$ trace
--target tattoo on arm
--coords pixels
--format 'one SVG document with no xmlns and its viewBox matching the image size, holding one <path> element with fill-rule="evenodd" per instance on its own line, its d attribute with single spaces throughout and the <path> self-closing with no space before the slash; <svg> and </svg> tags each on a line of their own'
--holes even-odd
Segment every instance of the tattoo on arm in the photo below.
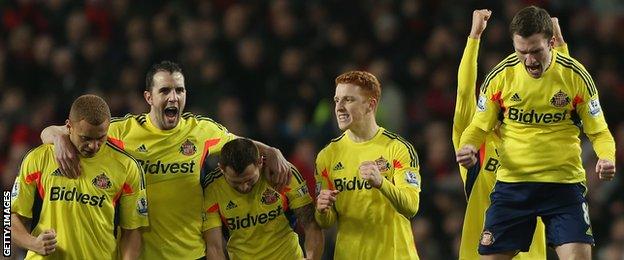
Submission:
<svg viewBox="0 0 624 260">
<path fill-rule="evenodd" d="M 312 222 L 314 222 L 314 213 L 315 209 L 313 203 L 304 206 L 296 209 L 294 209 L 295 216 L 296 216 L 298 221 L 305 226 Z"/>
</svg>

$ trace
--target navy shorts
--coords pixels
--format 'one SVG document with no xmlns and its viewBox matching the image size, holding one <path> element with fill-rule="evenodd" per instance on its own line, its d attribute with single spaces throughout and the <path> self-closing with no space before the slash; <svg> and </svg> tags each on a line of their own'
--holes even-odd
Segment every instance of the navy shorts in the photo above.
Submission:
<svg viewBox="0 0 624 260">
<path fill-rule="evenodd" d="M 581 243 L 594 244 L 590 222 L 587 203 L 584 195 L 586 190 L 585 186 L 579 183 L 571 184 L 527 182 L 523 183 L 513 183 L 497 182 L 490 196 L 491 204 L 486 213 L 485 223 L 478 249 L 479 254 L 483 255 L 514 251 L 528 252 L 536 226 L 538 216 L 542 218 L 546 228 L 546 238 L 549 246 L 557 246 L 568 243 Z"/>
</svg>

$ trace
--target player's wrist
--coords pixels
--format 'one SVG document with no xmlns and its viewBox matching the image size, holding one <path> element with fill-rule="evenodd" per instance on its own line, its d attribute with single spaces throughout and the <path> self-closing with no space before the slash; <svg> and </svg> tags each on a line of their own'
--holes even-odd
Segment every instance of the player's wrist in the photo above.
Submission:
<svg viewBox="0 0 624 260">
<path fill-rule="evenodd" d="M 381 179 L 376 182 L 371 183 L 371 184 L 374 188 L 381 189 L 382 186 L 384 182 L 385 178 L 381 177 L 379 178 Z"/>
<path fill-rule="evenodd" d="M 469 34 L 469 38 L 471 38 L 475 40 L 480 40 L 481 34 L 481 33 L 472 32 Z"/>
</svg>

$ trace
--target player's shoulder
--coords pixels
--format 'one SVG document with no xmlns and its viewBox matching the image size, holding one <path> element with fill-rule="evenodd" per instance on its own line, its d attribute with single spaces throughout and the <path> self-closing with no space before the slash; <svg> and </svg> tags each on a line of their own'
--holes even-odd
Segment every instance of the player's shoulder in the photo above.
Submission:
<svg viewBox="0 0 624 260">
<path fill-rule="evenodd" d="M 122 117 L 112 117 L 109 129 L 109 132 L 114 130 L 117 129 L 127 129 L 138 126 L 142 126 L 146 124 L 148 114 L 131 114 L 129 113 Z"/>
<path fill-rule="evenodd" d="M 213 189 L 219 185 L 217 183 L 221 182 L 223 178 L 223 174 L 219 167 L 206 171 L 202 173 L 201 174 L 200 181 L 202 188 L 206 189 L 206 188 L 210 187 L 210 189 Z"/>
<path fill-rule="evenodd" d="M 380 139 L 384 142 L 388 143 L 391 145 L 404 145 L 408 144 L 411 145 L 406 139 L 397 133 L 391 131 L 383 128 L 380 129 L 381 133 L 381 137 Z"/>
<path fill-rule="evenodd" d="M 109 163 L 116 162 L 120 163 L 126 167 L 136 167 L 140 168 L 140 165 L 133 156 L 121 148 L 114 144 L 111 140 L 107 140 L 102 148 L 107 149 L 108 153 L 106 155 L 105 160 L 110 160 Z"/>
<path fill-rule="evenodd" d="M 24 160 L 38 160 L 43 158 L 44 157 L 49 156 L 53 156 L 54 154 L 54 145 L 52 144 L 42 144 L 38 146 L 31 149 L 27 152 L 25 154 L 23 157 Z"/>
<path fill-rule="evenodd" d="M 210 128 L 217 129 L 222 131 L 226 131 L 226 128 L 222 125 L 211 118 L 206 116 L 201 115 L 192 113 L 193 112 L 184 112 L 181 117 L 182 121 L 188 126 L 196 125 L 205 128 Z"/>
<path fill-rule="evenodd" d="M 326 156 L 331 153 L 340 148 L 342 142 L 346 137 L 346 133 L 342 133 L 341 135 L 337 137 L 330 140 L 319 153 L 318 155 L 319 157 L 324 156 Z"/>
<path fill-rule="evenodd" d="M 398 134 L 382 128 L 382 141 L 388 148 L 393 150 L 397 153 L 404 152 L 409 155 L 411 161 L 414 167 L 418 162 L 418 155 L 415 148 L 409 141 Z"/>
<path fill-rule="evenodd" d="M 520 61 L 515 53 L 512 53 L 507 56 L 500 62 L 490 70 L 488 76 L 492 76 L 492 77 L 500 74 L 500 73 L 514 68 L 515 66 L 520 64 Z"/>
<path fill-rule="evenodd" d="M 577 60 L 570 56 L 563 53 L 557 51 L 553 51 L 553 55 L 555 55 L 554 61 L 554 66 L 558 66 L 560 69 L 562 77 L 567 77 L 582 81 L 585 88 L 586 86 L 587 91 L 590 96 L 594 96 L 597 92 L 595 84 L 592 78 L 589 73 L 583 65 Z"/>
<path fill-rule="evenodd" d="M 567 70 L 573 71 L 577 73 L 581 73 L 586 74 L 587 72 L 585 67 L 576 59 L 571 56 L 561 52 L 555 51 L 553 51 L 554 58 L 556 66 L 560 66 Z"/>
</svg>

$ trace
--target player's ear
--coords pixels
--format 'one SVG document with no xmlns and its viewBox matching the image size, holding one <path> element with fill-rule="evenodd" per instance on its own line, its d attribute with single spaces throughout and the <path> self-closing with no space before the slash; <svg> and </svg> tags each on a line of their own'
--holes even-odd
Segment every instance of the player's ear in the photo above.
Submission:
<svg viewBox="0 0 624 260">
<path fill-rule="evenodd" d="M 261 157 L 260 155 L 256 163 L 256 166 L 261 167 L 265 164 L 266 158 L 266 156 L 265 155 L 261 155 Z"/>
<path fill-rule="evenodd" d="M 144 97 L 147 103 L 151 106 L 152 104 L 152 96 L 150 91 L 145 90 L 143 94 L 144 94 Z"/>
<path fill-rule="evenodd" d="M 378 100 L 375 98 L 370 98 L 369 103 L 369 108 L 371 112 L 375 112 L 378 105 Z"/>
<path fill-rule="evenodd" d="M 71 121 L 68 119 L 66 119 L 65 126 L 68 130 L 68 131 L 70 130 L 72 126 L 71 125 Z"/>
<path fill-rule="evenodd" d="M 226 168 L 222 167 L 221 163 L 217 163 L 218 168 L 223 172 L 221 173 L 225 173 L 225 169 Z"/>
</svg>

